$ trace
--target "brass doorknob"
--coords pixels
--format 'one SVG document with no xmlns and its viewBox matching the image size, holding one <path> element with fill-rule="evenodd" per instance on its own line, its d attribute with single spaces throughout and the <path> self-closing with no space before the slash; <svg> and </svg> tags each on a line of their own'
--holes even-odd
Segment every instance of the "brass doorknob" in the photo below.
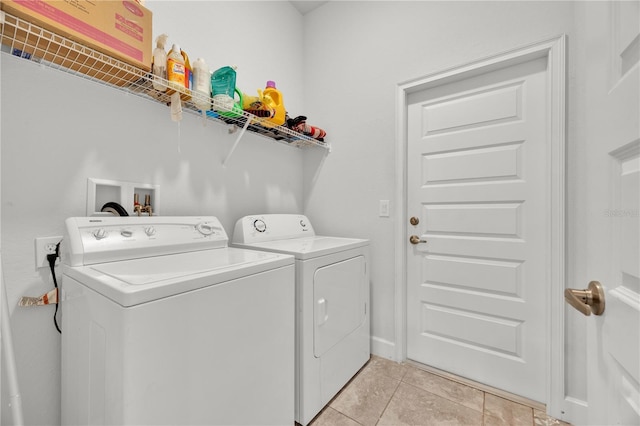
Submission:
<svg viewBox="0 0 640 426">
<path fill-rule="evenodd" d="M 421 243 L 427 243 L 427 241 L 425 240 L 419 239 L 421 238 L 416 235 L 411 235 L 409 239 L 410 243 L 415 245 Z"/>
<path fill-rule="evenodd" d="M 605 309 L 605 295 L 601 284 L 597 281 L 591 281 L 587 289 L 583 290 L 569 289 L 565 289 L 565 300 L 573 307 L 588 317 L 592 313 L 595 315 L 601 315 Z"/>
</svg>

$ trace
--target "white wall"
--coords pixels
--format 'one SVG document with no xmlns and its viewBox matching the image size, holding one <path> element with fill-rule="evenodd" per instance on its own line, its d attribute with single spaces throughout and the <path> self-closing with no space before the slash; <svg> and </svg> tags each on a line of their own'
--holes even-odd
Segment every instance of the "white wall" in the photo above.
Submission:
<svg viewBox="0 0 640 426">
<path fill-rule="evenodd" d="M 301 36 L 303 29 L 302 17 L 292 5 L 285 1 L 260 0 L 256 1 L 181 1 L 147 0 L 144 5 L 153 11 L 154 46 L 157 35 L 165 33 L 169 36 L 167 50 L 176 42 L 185 50 L 193 63 L 199 57 L 204 58 L 212 70 L 228 65 L 237 65 L 237 86 L 245 93 L 255 96 L 257 89 L 264 89 L 267 80 L 274 80 L 282 93 L 287 110 L 295 116 L 303 108 L 302 101 L 304 89 L 301 55 L 303 48 L 303 40 Z"/>
<path fill-rule="evenodd" d="M 309 177 L 305 185 L 305 208 L 316 229 L 371 238 L 373 258 L 372 280 L 373 290 L 373 334 L 384 342 L 394 343 L 394 221 L 409 219 L 396 216 L 401 200 L 395 199 L 395 110 L 396 90 L 399 83 L 511 49 L 570 32 L 572 28 L 573 8 L 571 2 L 428 2 L 330 2 L 305 17 L 306 50 L 314 53 L 307 56 L 304 70 L 307 81 L 304 92 L 310 118 L 320 123 L 329 123 L 333 152 L 327 159 L 318 178 Z M 378 200 L 392 199 L 391 218 L 378 218 Z"/>
<path fill-rule="evenodd" d="M 398 83 L 565 33 L 569 35 L 569 156 L 580 151 L 580 142 L 573 134 L 579 118 L 570 108 L 581 100 L 572 94 L 576 49 L 573 2 L 455 2 L 417 1 L 359 2 L 333 1 L 302 17 L 286 2 L 168 2 L 147 0 L 146 5 L 154 11 L 154 35 L 165 32 L 188 52 L 191 58 L 204 57 L 213 69 L 230 63 L 238 66 L 238 86 L 250 95 L 268 79 L 277 81 L 291 115 L 307 115 L 309 123 L 326 129 L 334 150 L 328 156 L 316 149 L 301 151 L 251 136 L 245 138 L 226 169 L 219 165 L 233 140 L 221 126 L 203 127 L 195 117 L 186 117 L 179 128 L 168 119 L 168 108 L 2 56 L 2 254 L 11 305 L 22 295 L 40 295 L 52 286 L 46 271 L 33 272 L 33 237 L 61 234 L 64 217 L 84 214 L 87 176 L 160 184 L 164 215 L 211 214 L 218 216 L 228 230 L 238 216 L 252 212 L 305 212 L 319 233 L 368 238 L 372 240 L 372 329 L 375 353 L 392 357 L 395 351 L 394 248 L 394 225 L 399 204 L 395 191 L 395 96 Z M 28 424 L 56 424 L 59 420 L 59 338 L 51 322 L 52 308 L 13 309 L 12 316 L 26 418 Z M 583 171 L 569 159 L 569 215 L 574 211 L 576 180 Z M 391 218 L 378 218 L 378 200 L 391 200 Z M 566 379 L 580 393 L 579 368 Z M 577 232 L 569 222 L 569 248 Z M 2 424 L 8 423 L 8 410 L 2 410 Z"/>
<path fill-rule="evenodd" d="M 395 357 L 395 323 L 394 276 L 395 239 L 409 237 L 394 234 L 395 222 L 409 219 L 396 215 L 404 200 L 396 198 L 395 144 L 397 84 L 567 33 L 569 41 L 568 66 L 569 73 L 568 86 L 569 99 L 568 128 L 569 175 L 568 200 L 569 217 L 575 213 L 574 203 L 580 196 L 576 188 L 580 167 L 575 167 L 572 155 L 581 150 L 580 140 L 574 137 L 576 115 L 571 109 L 578 101 L 573 100 L 574 76 L 578 69 L 573 61 L 580 43 L 574 36 L 574 2 L 474 1 L 386 1 L 378 2 L 332 1 L 305 16 L 305 102 L 310 123 L 328 124 L 333 150 L 316 174 L 317 153 L 305 153 L 305 211 L 318 231 L 367 238 L 372 240 L 372 328 L 374 352 L 389 357 Z M 577 397 L 584 397 L 584 361 L 568 365 L 568 389 Z M 579 336 L 568 335 L 568 354 L 580 352 L 583 342 Z M 378 217 L 378 200 L 391 200 L 391 218 Z M 576 230 L 572 220 L 568 222 L 569 246 L 573 250 Z M 570 252 L 569 261 L 573 262 L 576 253 Z"/>
<path fill-rule="evenodd" d="M 221 164 L 236 137 L 227 133 L 227 127 L 210 123 L 205 128 L 199 118 L 187 114 L 179 126 L 170 120 L 168 107 L 3 54 L 1 58 L 1 110 L 2 260 L 9 301 L 19 377 L 26 423 L 35 425 L 60 424 L 60 337 L 52 323 L 53 307 L 16 308 L 20 296 L 38 296 L 53 288 L 53 283 L 47 270 L 34 271 L 34 237 L 62 235 L 65 217 L 85 215 L 88 177 L 159 184 L 161 193 L 163 215 L 216 215 L 229 232 L 240 215 L 261 212 L 301 213 L 303 209 L 302 151 L 253 135 L 246 135 L 224 169 Z M 221 2 L 167 2 L 150 2 L 146 5 L 154 11 L 154 33 L 166 32 L 188 52 L 191 58 L 204 57 L 213 69 L 231 63 L 238 65 L 238 86 L 248 93 L 264 87 L 266 80 L 276 80 L 284 95 L 286 105 L 298 108 L 302 101 L 302 63 L 296 55 L 281 55 L 281 46 L 285 45 L 301 50 L 302 16 L 287 2 L 245 2 L 241 4 Z M 11 424 L 7 388 L 2 383 L 2 424 Z M 191 19 L 166 20 L 176 9 L 193 11 Z M 267 32 L 272 45 L 258 48 Z M 198 28 L 190 28 L 184 23 L 198 21 Z"/>
</svg>

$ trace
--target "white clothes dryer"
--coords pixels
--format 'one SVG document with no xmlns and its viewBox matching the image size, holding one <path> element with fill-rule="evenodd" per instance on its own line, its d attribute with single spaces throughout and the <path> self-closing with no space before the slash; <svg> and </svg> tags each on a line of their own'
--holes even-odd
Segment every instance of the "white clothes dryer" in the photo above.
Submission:
<svg viewBox="0 0 640 426">
<path fill-rule="evenodd" d="M 317 236 L 307 217 L 302 215 L 279 214 L 244 216 L 236 222 L 231 246 L 294 255 L 296 267 L 296 422 L 306 426 L 370 358 L 369 271 L 369 241 L 362 239 Z"/>
<path fill-rule="evenodd" d="M 285 425 L 294 422 L 294 309 L 294 257 L 228 247 L 228 237 L 216 217 L 81 217 L 67 219 L 63 243 L 62 318 L 62 424 L 175 425 Z"/>
</svg>

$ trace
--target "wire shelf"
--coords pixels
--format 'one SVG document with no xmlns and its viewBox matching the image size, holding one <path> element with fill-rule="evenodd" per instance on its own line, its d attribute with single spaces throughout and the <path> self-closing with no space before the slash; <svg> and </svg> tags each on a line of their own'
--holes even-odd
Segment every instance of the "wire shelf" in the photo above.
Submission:
<svg viewBox="0 0 640 426">
<path fill-rule="evenodd" d="M 154 89 L 153 84 L 154 77 L 148 72 L 49 31 L 37 25 L 0 10 L 2 53 L 19 57 L 45 66 L 108 86 L 150 100 L 167 104 L 171 103 L 171 96 L 175 91 L 170 88 L 165 92 Z M 265 118 L 258 117 L 245 111 L 217 113 L 216 111 L 224 111 L 223 107 L 208 97 L 213 109 L 204 113 L 207 120 L 230 127 L 230 134 L 241 128 L 240 136 L 246 131 L 290 146 L 301 147 L 311 147 L 315 146 L 330 149 L 326 142 L 314 139 L 283 126 L 274 126 L 265 122 Z M 202 116 L 202 112 L 195 104 L 190 89 L 179 88 L 183 112 Z M 169 84 L 166 80 L 160 79 L 160 83 Z"/>
</svg>

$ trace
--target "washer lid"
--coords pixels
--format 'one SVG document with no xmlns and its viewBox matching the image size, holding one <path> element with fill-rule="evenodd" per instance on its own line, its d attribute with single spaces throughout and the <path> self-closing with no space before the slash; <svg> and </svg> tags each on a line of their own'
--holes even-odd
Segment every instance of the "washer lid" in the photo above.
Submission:
<svg viewBox="0 0 640 426">
<path fill-rule="evenodd" d="M 137 259 L 77 267 L 65 266 L 64 274 L 72 278 L 123 306 L 127 307 L 240 278 L 293 264 L 294 260 L 291 256 L 232 248 L 216 249 Z"/>
<path fill-rule="evenodd" d="M 249 248 L 293 255 L 298 259 L 304 260 L 348 250 L 368 245 L 370 241 L 363 239 L 359 239 L 335 237 L 319 236 L 305 238 L 296 238 L 248 244 L 232 244 L 236 247 Z"/>
</svg>

